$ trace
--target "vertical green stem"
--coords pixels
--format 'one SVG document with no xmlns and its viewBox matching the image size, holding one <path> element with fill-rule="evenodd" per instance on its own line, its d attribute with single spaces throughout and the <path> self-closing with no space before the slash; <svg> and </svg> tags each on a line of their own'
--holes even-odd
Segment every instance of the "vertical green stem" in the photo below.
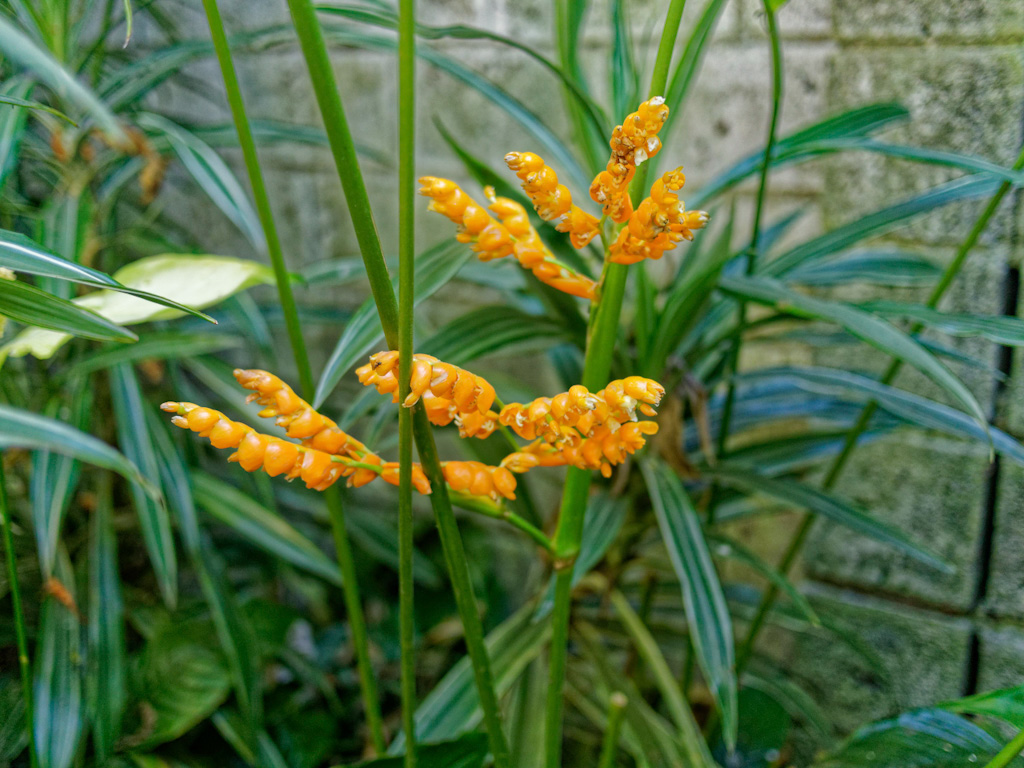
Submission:
<svg viewBox="0 0 1024 768">
<path fill-rule="evenodd" d="M 772 108 L 768 136 L 762 161 L 750 244 L 746 252 L 746 274 L 753 274 L 757 261 L 764 208 L 766 201 L 770 164 L 777 138 L 777 131 L 783 96 L 783 67 L 781 47 L 774 10 L 770 1 L 765 0 L 764 5 L 771 50 L 772 74 Z M 735 375 L 737 370 L 743 331 L 746 325 L 747 305 L 745 301 L 740 301 L 738 309 L 738 326 L 730 349 L 726 372 L 730 375 L 717 442 L 717 456 L 724 456 L 730 429 L 735 397 Z M 715 503 L 709 504 L 709 515 L 713 518 Z"/>
<path fill-rule="evenodd" d="M 314 385 L 310 363 L 287 267 L 259 161 L 256 147 L 226 35 L 216 0 L 203 0 L 214 46 L 225 84 L 226 91 L 259 217 L 266 239 L 291 348 L 298 372 L 303 397 L 308 400 L 313 399 Z M 343 594 L 354 646 L 366 716 L 375 750 L 381 754 L 385 748 L 383 722 L 376 682 L 369 653 L 369 641 L 340 494 L 337 489 L 329 489 L 325 494 L 342 582 Z"/>
<path fill-rule="evenodd" d="M 352 221 L 386 340 L 391 349 L 398 348 L 398 307 L 385 263 L 353 142 L 322 33 L 311 0 L 287 0 L 308 68 Z M 413 408 L 413 432 L 418 453 L 425 473 L 432 486 L 430 501 L 437 523 L 453 589 L 463 626 L 490 746 L 496 768 L 509 768 L 509 752 L 503 731 L 491 670 L 465 552 L 448 495 L 429 422 L 420 404 Z"/>
<path fill-rule="evenodd" d="M 15 627 L 19 666 L 25 709 L 25 715 L 29 746 L 30 761 L 32 768 L 38 768 L 39 762 L 36 747 L 34 727 L 34 706 L 26 627 L 19 586 L 12 530 L 12 518 L 7 500 L 5 479 L 2 464 L 2 454 L 0 454 L 0 524 L 3 528 L 4 552 L 7 565 Z"/>
<path fill-rule="evenodd" d="M 1004 768 L 1012 762 L 1024 749 L 1024 728 L 1008 743 L 986 764 L 984 768 Z"/>
<path fill-rule="evenodd" d="M 962 269 L 971 252 L 1012 185 L 1008 182 L 1003 182 L 989 201 L 954 257 L 930 293 L 926 306 L 934 309 Z M 848 432 L 842 449 L 830 466 L 822 484 L 824 490 L 832 489 L 840 477 L 860 438 L 869 425 L 878 405 L 876 401 L 870 401 L 863 408 L 857 420 Z M 737 670 L 742 671 L 752 654 L 757 638 L 778 595 L 778 589 L 773 585 L 769 586 L 760 602 L 743 645 L 737 655 Z M 814 519 L 810 513 L 804 515 L 779 564 L 779 571 L 786 576 L 802 550 Z M 880 379 L 881 383 L 887 385 L 893 382 L 902 367 L 902 361 L 894 358 Z M 1024 170 L 1024 146 L 1013 165 L 1014 170 Z M 920 331 L 923 326 L 916 323 L 911 329 L 912 334 Z"/>
<path fill-rule="evenodd" d="M 545 721 L 545 768 L 560 768 L 561 757 L 563 696 L 571 605 L 572 567 L 579 553 L 592 473 L 571 466 L 567 473 L 557 527 L 554 536 L 554 567 L 556 575 Z M 628 265 L 606 262 L 598 295 L 593 304 L 584 363 L 582 385 L 595 392 L 606 384 L 615 350 L 628 269 Z M 666 86 L 674 47 L 686 0 L 672 0 L 666 16 L 653 71 L 649 97 L 661 95 Z M 635 199 L 645 189 L 646 165 L 636 173 L 630 190 Z"/>
<path fill-rule="evenodd" d="M 415 78 L 415 0 L 400 0 L 398 28 L 399 120 L 399 394 L 399 461 L 398 547 L 399 557 L 399 601 L 401 668 L 401 704 L 403 729 L 405 733 L 405 767 L 416 768 L 415 723 L 416 693 L 412 562 L 413 558 L 412 463 L 413 432 L 412 410 L 403 405 L 409 393 L 413 347 L 413 309 L 415 297 Z"/>
<path fill-rule="evenodd" d="M 613 768 L 621 730 L 625 709 L 628 704 L 627 696 L 618 691 L 611 694 L 609 698 L 608 717 L 598 768 Z"/>
</svg>

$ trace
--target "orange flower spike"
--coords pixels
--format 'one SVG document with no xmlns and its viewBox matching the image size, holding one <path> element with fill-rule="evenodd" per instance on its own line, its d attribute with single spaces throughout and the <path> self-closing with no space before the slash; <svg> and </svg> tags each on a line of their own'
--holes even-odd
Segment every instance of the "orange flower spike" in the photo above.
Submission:
<svg viewBox="0 0 1024 768">
<path fill-rule="evenodd" d="M 510 500 L 515 500 L 515 490 L 517 486 L 516 479 L 510 470 L 503 466 L 499 466 L 491 469 L 491 475 L 494 487 L 498 494 Z"/>
<path fill-rule="evenodd" d="M 430 362 L 424 359 L 413 357 L 411 369 L 410 390 L 408 395 L 403 403 L 406 407 L 410 407 L 415 404 L 430 387 L 431 381 L 433 377 L 433 370 Z"/>
<path fill-rule="evenodd" d="M 522 181 L 522 188 L 530 198 L 538 214 L 543 220 L 555 222 L 557 231 L 570 233 L 573 247 L 582 248 L 599 233 L 599 220 L 573 204 L 571 192 L 565 186 L 558 183 L 557 175 L 537 154 L 512 152 L 504 157 L 506 164 Z"/>
<path fill-rule="evenodd" d="M 463 491 L 468 489 L 473 479 L 474 474 L 470 466 L 470 462 L 443 462 L 442 465 L 443 474 L 448 485 L 455 491 Z"/>
<path fill-rule="evenodd" d="M 435 177 L 424 177 L 419 180 L 422 186 L 419 193 L 432 199 L 427 209 L 443 214 L 459 226 L 456 238 L 459 242 L 470 243 L 480 259 L 485 261 L 506 256 L 513 252 L 512 236 L 504 226 L 492 218 L 483 207 L 477 204 L 453 182 Z"/>
<path fill-rule="evenodd" d="M 540 464 L 540 460 L 536 455 L 525 452 L 515 452 L 504 457 L 501 462 L 501 466 L 515 473 L 524 473 L 536 467 Z"/>
<path fill-rule="evenodd" d="M 347 482 L 348 486 L 357 488 L 364 486 L 378 477 L 379 472 L 365 467 L 359 467 L 355 471 L 349 478 Z M 368 453 L 359 460 L 363 463 L 374 465 L 382 465 L 382 461 L 380 457 L 372 453 Z"/>
<path fill-rule="evenodd" d="M 422 469 L 421 465 L 414 463 L 412 473 L 412 483 L 418 492 L 424 495 L 429 495 L 431 492 L 431 486 Z M 396 462 L 388 462 L 383 465 L 380 477 L 390 484 L 395 486 L 399 486 L 399 464 Z"/>
<path fill-rule="evenodd" d="M 236 454 L 238 463 L 246 472 L 254 472 L 263 467 L 265 454 L 271 440 L 270 436 L 252 432 L 245 436 L 240 443 Z"/>
<path fill-rule="evenodd" d="M 287 441 L 272 439 L 265 450 L 263 466 L 265 472 L 271 477 L 275 477 L 283 473 L 291 473 L 297 461 L 299 452 L 298 446 Z"/>
</svg>

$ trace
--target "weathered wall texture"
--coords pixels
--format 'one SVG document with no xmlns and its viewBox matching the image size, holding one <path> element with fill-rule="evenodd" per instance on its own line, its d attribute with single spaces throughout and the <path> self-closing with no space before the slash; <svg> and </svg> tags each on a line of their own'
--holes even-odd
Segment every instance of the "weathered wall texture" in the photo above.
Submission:
<svg viewBox="0 0 1024 768">
<path fill-rule="evenodd" d="M 1024 673 L 1024 470 L 1006 463 L 989 465 L 985 451 L 951 440 L 919 435 L 890 438 L 860 450 L 838 489 L 951 560 L 956 572 L 940 574 L 863 538 L 825 524 L 815 528 L 805 561 L 806 587 L 825 611 L 877 653 L 885 672 L 879 675 L 851 648 L 826 636 L 772 639 L 822 706 L 846 729 L 902 708 L 1023 681 Z M 783 132 L 854 105 L 897 99 L 910 109 L 913 120 L 886 136 L 895 141 L 971 153 L 1009 165 L 1020 147 L 1024 111 L 1024 2 L 1017 0 L 792 0 L 779 17 L 785 41 L 786 95 Z M 758 0 L 731 0 L 684 118 L 666 150 L 683 162 L 693 187 L 762 143 L 768 117 L 769 65 Z M 769 217 L 801 207 L 800 236 L 814 233 L 954 176 L 946 170 L 853 153 L 839 160 L 793 168 L 773 176 Z M 303 264 L 355 250 L 331 160 L 325 151 L 290 147 L 266 151 L 271 192 L 293 263 Z M 419 101 L 422 112 L 419 164 L 422 172 L 458 176 L 457 163 L 431 123 L 437 118 L 473 152 L 498 167 L 505 150 L 536 148 L 524 131 L 478 95 L 424 66 Z M 1016 311 L 1017 273 L 1022 256 L 1020 198 L 1010 196 L 945 305 L 976 312 Z M 395 151 L 394 66 L 388 55 L 339 49 L 336 68 L 357 141 L 386 157 Z M 302 60 L 295 48 L 277 48 L 243 60 L 243 86 L 254 115 L 312 124 L 318 119 Z M 421 12 L 428 22 L 473 24 L 511 35 L 550 53 L 552 22 L 548 0 L 423 0 Z M 560 93 L 550 77 L 522 55 L 487 44 L 458 42 L 439 45 L 510 90 L 566 134 Z M 977 369 L 959 370 L 1004 429 L 1024 438 L 1024 359 L 1002 360 L 990 346 L 965 339 L 954 346 L 1008 371 L 1008 385 Z M 980 210 L 980 203 L 930 215 L 895 233 L 887 241 L 946 262 Z M 391 169 L 369 161 L 368 182 L 386 248 L 394 247 L 396 214 Z M 211 249 L 245 248 L 217 212 L 182 200 L 181 209 Z M 610 57 L 606 1 L 592 9 L 584 52 L 595 81 L 603 80 Z M 191 74 L 207 81 L 208 102 L 179 87 L 170 106 L 190 115 L 222 115 L 218 75 L 212 64 Z M 286 19 L 283 1 L 235 2 L 227 22 L 236 30 Z M 426 214 L 419 219 L 420 243 L 429 244 L 449 235 L 448 224 Z M 634 1 L 637 33 L 647 30 L 664 3 Z M 885 360 L 865 353 L 859 359 L 823 357 L 818 362 L 879 370 Z M 202 35 L 204 21 L 182 2 L 182 16 Z M 350 306 L 362 301 L 362 290 L 329 299 Z M 749 219 L 751 189 L 739 193 L 741 209 Z M 691 24 L 702 4 L 693 0 L 687 14 Z M 900 383 L 929 391 L 910 375 Z M 449 293 L 450 302 L 473 300 Z"/>
</svg>

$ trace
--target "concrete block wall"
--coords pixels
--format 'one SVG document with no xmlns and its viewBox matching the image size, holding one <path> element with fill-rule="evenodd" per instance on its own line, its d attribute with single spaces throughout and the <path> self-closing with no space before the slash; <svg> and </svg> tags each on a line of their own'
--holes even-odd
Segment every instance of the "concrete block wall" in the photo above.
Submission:
<svg viewBox="0 0 1024 768">
<path fill-rule="evenodd" d="M 804 562 L 807 587 L 822 609 L 878 653 L 886 674 L 877 674 L 847 645 L 818 638 L 778 638 L 777 649 L 842 731 L 902 708 L 1024 681 L 1024 470 L 1005 461 L 992 468 L 984 450 L 950 439 L 900 434 L 859 450 L 837 490 L 944 556 L 956 567 L 952 574 L 940 574 L 888 548 L 826 524 L 816 525 Z M 910 109 L 912 120 L 885 135 L 888 140 L 975 154 L 1009 165 L 1020 147 L 1024 117 L 1024 6 L 1019 0 L 790 0 L 778 18 L 784 39 L 786 101 L 781 119 L 784 132 L 853 106 L 896 99 Z M 703 71 L 665 152 L 685 165 L 690 186 L 698 186 L 762 143 L 769 113 L 769 64 L 759 0 L 730 0 L 716 30 Z M 768 219 L 799 208 L 804 213 L 794 232 L 802 239 L 958 175 L 938 166 L 922 166 L 860 153 L 785 170 L 772 177 Z M 270 192 L 293 267 L 357 252 L 330 157 L 323 149 L 279 146 L 264 152 Z M 436 70 L 421 68 L 419 171 L 469 182 L 432 123 L 437 118 L 473 153 L 497 168 L 509 149 L 539 149 L 535 140 L 486 100 Z M 386 251 L 396 245 L 394 175 L 396 85 L 393 63 L 387 55 L 346 48 L 334 50 L 336 69 L 356 139 L 384 162 L 367 161 L 364 169 Z M 998 313 L 1016 306 L 1016 273 L 1023 255 L 1021 198 L 1009 196 L 944 306 L 964 311 Z M 316 125 L 319 119 L 302 60 L 293 45 L 238 57 L 243 86 L 253 116 Z M 435 47 L 498 82 L 568 139 L 560 90 L 552 77 L 520 53 L 483 43 L 441 40 Z M 507 34 L 553 56 L 550 0 L 421 0 L 420 15 L 428 24 L 466 23 Z M 1006 370 L 1006 385 L 979 369 L 956 368 L 1002 428 L 1024 438 L 1024 359 L 1019 352 L 1007 361 L 988 343 L 958 338 L 950 346 Z M 979 203 L 943 209 L 893 233 L 883 242 L 919 252 L 941 264 L 947 262 L 981 210 Z M 163 88 L 161 106 L 207 122 L 227 119 L 216 69 L 208 62 L 185 72 L 193 78 Z M 248 253 L 244 240 L 203 200 L 179 194 L 172 208 L 211 251 Z M 608 0 L 594 2 L 583 38 L 583 56 L 598 95 L 604 90 L 610 47 Z M 283 0 L 238 0 L 226 3 L 228 28 L 239 32 L 288 19 Z M 634 0 L 628 5 L 650 66 L 663 0 Z M 817 363 L 878 371 L 886 362 L 880 355 L 842 351 L 818 357 Z M 368 295 L 363 285 L 316 293 L 330 306 L 354 308 Z M 427 245 L 450 235 L 450 224 L 433 215 L 418 216 L 418 241 Z M 206 23 L 193 2 L 173 0 L 184 26 L 203 37 Z M 442 294 L 446 306 L 469 307 L 478 297 L 450 288 Z M 923 393 L 937 395 L 921 377 L 907 374 L 898 383 Z M 737 192 L 739 215 L 750 219 L 753 189 Z M 693 25 L 704 3 L 690 0 L 684 24 Z M 334 343 L 331 335 L 313 353 L 323 358 Z M 925 299 L 927 291 L 899 291 L 902 297 Z"/>
</svg>

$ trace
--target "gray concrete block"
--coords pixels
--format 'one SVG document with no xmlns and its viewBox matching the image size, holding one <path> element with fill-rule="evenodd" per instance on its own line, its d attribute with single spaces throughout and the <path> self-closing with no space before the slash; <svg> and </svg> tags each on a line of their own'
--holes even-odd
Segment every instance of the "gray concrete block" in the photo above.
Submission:
<svg viewBox="0 0 1024 768">
<path fill-rule="evenodd" d="M 1020 48 L 1014 47 L 920 49 L 865 48 L 845 49 L 834 58 L 830 90 L 830 105 L 833 111 L 874 102 L 899 101 L 911 111 L 911 121 L 886 133 L 885 138 L 897 142 L 977 155 L 1010 165 L 1019 148 L 1019 116 L 1024 108 L 1024 65 Z M 840 224 L 899 201 L 963 174 L 937 166 L 925 166 L 863 153 L 849 153 L 828 162 L 826 212 L 830 224 Z M 984 205 L 983 201 L 944 207 L 898 230 L 897 237 L 941 245 L 962 241 Z M 983 243 L 1004 242 L 1009 239 L 1011 202 L 1007 201 L 983 237 Z"/>
<path fill-rule="evenodd" d="M 998 616 L 1024 618 L 1024 468 L 1005 460 L 1001 463 L 992 535 L 992 548 L 986 597 L 984 607 L 986 612 Z"/>
<path fill-rule="evenodd" d="M 981 628 L 979 635 L 979 647 L 977 692 L 985 692 L 1020 685 L 1024 682 L 1024 629 L 1013 626 L 989 626 Z"/>
<path fill-rule="evenodd" d="M 835 7 L 836 32 L 841 39 L 853 41 L 868 40 L 912 43 L 950 40 L 959 42 L 1018 41 L 1024 38 L 1024 6 L 1016 0 L 961 0 L 957 2 L 931 2 L 927 0 L 836 0 Z"/>
<path fill-rule="evenodd" d="M 833 19 L 835 0 L 803 0 L 799 2 L 788 2 L 777 14 L 777 24 L 781 37 L 785 40 L 805 39 L 820 40 L 831 38 L 833 31 Z M 758 0 L 748 0 L 741 14 L 745 36 L 766 41 L 766 24 L 764 17 L 763 3 Z"/>
<path fill-rule="evenodd" d="M 849 463 L 835 493 L 862 506 L 875 518 L 896 528 L 917 543 L 940 555 L 955 568 L 949 575 L 921 563 L 889 546 L 830 522 L 817 522 L 805 554 L 805 568 L 812 577 L 847 586 L 917 600 L 947 609 L 966 610 L 972 603 L 977 580 L 976 561 L 982 527 L 983 503 L 986 486 L 987 453 L 982 447 L 970 451 L 961 443 L 928 436 L 897 434 L 860 446 Z"/>
</svg>

